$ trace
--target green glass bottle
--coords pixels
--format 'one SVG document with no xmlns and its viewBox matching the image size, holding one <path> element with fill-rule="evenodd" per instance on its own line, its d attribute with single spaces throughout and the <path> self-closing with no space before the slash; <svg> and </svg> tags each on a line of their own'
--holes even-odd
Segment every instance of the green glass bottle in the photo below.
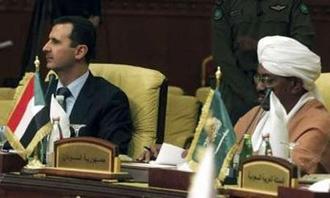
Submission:
<svg viewBox="0 0 330 198">
<path fill-rule="evenodd" d="M 244 136 L 242 150 L 241 150 L 239 158 L 240 164 L 246 159 L 252 156 L 253 152 L 252 144 L 251 139 L 251 135 L 249 134 L 244 134 Z"/>
</svg>

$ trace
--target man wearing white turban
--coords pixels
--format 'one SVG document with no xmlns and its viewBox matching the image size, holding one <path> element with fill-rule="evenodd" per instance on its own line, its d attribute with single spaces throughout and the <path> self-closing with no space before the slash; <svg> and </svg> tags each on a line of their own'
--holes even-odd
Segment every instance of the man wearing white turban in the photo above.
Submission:
<svg viewBox="0 0 330 198">
<path fill-rule="evenodd" d="M 239 120 L 235 126 L 235 130 L 240 137 L 245 133 L 252 133 L 252 143 L 254 152 L 260 154 L 265 153 L 264 149 L 262 137 L 268 134 L 274 157 L 289 158 L 303 170 L 308 173 L 330 173 L 330 114 L 323 105 L 314 82 L 319 77 L 321 69 L 319 57 L 305 46 L 297 41 L 291 38 L 280 36 L 269 36 L 260 40 L 258 44 L 258 56 L 259 64 L 255 78 L 256 86 L 260 101 L 265 100 L 266 90 L 271 90 L 269 97 L 269 111 L 262 110 L 260 106 L 252 109 Z M 291 150 L 287 148 L 291 146 Z"/>
<path fill-rule="evenodd" d="M 258 64 L 256 49 L 258 41 L 265 36 L 279 35 L 291 37 L 311 48 L 313 47 L 315 33 L 313 27 L 311 20 L 311 15 L 305 0 L 215 0 L 215 5 L 213 10 L 212 25 L 212 52 L 214 60 L 214 66 L 220 66 L 222 74 L 220 86 L 219 88 L 224 102 L 233 124 L 252 107 L 257 104 L 257 94 L 254 88 L 253 76 L 256 71 Z"/>
</svg>

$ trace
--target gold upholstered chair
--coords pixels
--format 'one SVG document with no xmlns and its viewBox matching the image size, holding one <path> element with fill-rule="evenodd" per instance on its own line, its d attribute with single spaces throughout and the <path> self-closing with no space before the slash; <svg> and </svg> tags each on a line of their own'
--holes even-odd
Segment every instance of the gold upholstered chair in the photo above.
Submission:
<svg viewBox="0 0 330 198">
<path fill-rule="evenodd" d="M 13 105 L 13 100 L 15 92 L 15 88 L 11 88 L 3 87 L 1 88 L 0 89 L 0 125 L 5 125 L 9 116 L 11 109 Z"/>
<path fill-rule="evenodd" d="M 216 69 L 212 54 L 211 56 L 210 54 L 209 56 L 205 57 L 202 62 L 201 67 L 201 85 L 202 87 L 206 86 L 210 86 L 210 84 L 214 83 L 215 79 L 214 72 L 215 74 Z"/>
<path fill-rule="evenodd" d="M 209 87 L 201 87 L 197 89 L 195 95 L 195 96 L 199 102 L 202 102 L 200 103 L 204 104 L 210 92 L 211 88 Z"/>
<path fill-rule="evenodd" d="M 168 86 L 168 95 L 171 95 L 169 94 L 174 95 L 184 95 L 184 92 L 182 88 L 175 86 Z"/>
<path fill-rule="evenodd" d="M 4 87 L 0 87 L 0 100 L 12 100 L 14 96 L 15 92 L 15 88 Z"/>
<path fill-rule="evenodd" d="M 165 129 L 165 133 L 164 142 L 172 144 L 181 147 L 183 147 L 186 141 L 189 137 L 193 136 L 197 123 L 201 104 L 197 101 L 196 97 L 180 94 L 182 92 L 178 92 L 177 89 L 173 89 L 173 87 L 169 87 L 169 90 L 167 100 L 166 120 Z"/>
<path fill-rule="evenodd" d="M 23 86 L 24 79 L 26 75 L 25 75 L 16 88 L 2 87 L 0 87 L 0 125 L 6 125 L 8 118 L 14 105 L 14 104 L 18 98 L 18 91 L 16 90 L 20 90 Z"/>
<path fill-rule="evenodd" d="M 328 111 L 330 111 L 330 73 L 321 73 L 320 77 L 318 78 L 316 82 L 316 86 L 318 87 L 321 97 L 322 96 L 324 103 L 324 104 Z"/>
<path fill-rule="evenodd" d="M 128 155 L 134 159 L 138 157 L 138 155 L 142 153 L 145 146 L 151 145 L 157 141 L 162 142 L 164 137 L 165 118 L 167 94 L 167 81 L 165 76 L 156 70 L 149 69 L 136 66 L 115 64 L 106 64 L 92 63 L 89 67 L 93 75 L 102 77 L 122 89 L 126 94 L 128 96 L 134 129 L 133 136 L 129 148 Z"/>
</svg>

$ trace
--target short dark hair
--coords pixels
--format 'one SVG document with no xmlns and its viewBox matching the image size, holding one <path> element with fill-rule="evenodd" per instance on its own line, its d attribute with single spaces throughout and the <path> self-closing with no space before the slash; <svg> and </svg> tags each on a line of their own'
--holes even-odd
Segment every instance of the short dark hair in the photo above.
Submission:
<svg viewBox="0 0 330 198">
<path fill-rule="evenodd" d="M 76 16 L 63 16 L 54 20 L 53 25 L 69 23 L 72 24 L 73 28 L 71 34 L 69 38 L 71 39 L 71 47 L 75 47 L 80 44 L 86 45 L 88 47 L 88 51 L 85 57 L 87 63 L 89 63 L 91 59 L 95 57 L 96 34 L 96 32 L 95 28 L 91 22 L 89 20 L 82 17 Z"/>
</svg>

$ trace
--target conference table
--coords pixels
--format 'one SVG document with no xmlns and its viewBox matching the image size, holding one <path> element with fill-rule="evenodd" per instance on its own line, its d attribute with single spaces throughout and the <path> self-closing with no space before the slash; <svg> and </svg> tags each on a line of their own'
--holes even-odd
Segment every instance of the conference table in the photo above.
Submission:
<svg viewBox="0 0 330 198">
<path fill-rule="evenodd" d="M 87 179 L 80 179 L 68 177 L 46 176 L 44 174 L 26 175 L 18 173 L 2 173 L 0 176 L 0 197 L 3 198 L 60 198 L 81 198 L 85 197 L 94 198 L 161 198 L 180 198 L 187 197 L 187 191 L 164 188 L 150 187 L 147 183 L 129 182 L 119 182 L 115 180 L 100 181 Z M 313 193 L 309 191 L 305 191 L 294 189 L 280 187 L 278 197 L 287 198 L 329 198 L 329 193 Z M 216 197 L 224 197 L 241 198 L 245 197 L 272 198 L 277 196 L 264 195 L 253 192 L 244 192 L 235 190 L 221 189 Z"/>
<path fill-rule="evenodd" d="M 52 174 L 55 172 L 43 172 L 39 171 L 32 173 L 16 172 L 24 166 L 24 162 L 16 155 L 5 153 L 0 154 L 0 197 L 3 198 L 55 198 L 76 198 L 87 197 L 94 198 L 98 197 L 125 198 L 180 198 L 187 197 L 187 191 L 177 189 L 187 189 L 190 185 L 183 185 L 181 181 L 190 181 L 189 174 L 174 170 L 169 170 L 158 168 L 154 168 L 148 169 L 148 180 L 143 180 L 150 182 L 141 182 L 131 173 L 133 179 L 128 178 L 122 179 L 100 179 L 105 177 L 93 177 L 85 178 L 89 175 L 82 171 L 81 176 L 64 174 Z M 227 197 L 238 198 L 253 197 L 272 198 L 276 197 L 285 198 L 330 198 L 330 193 L 315 193 L 301 189 L 294 189 L 282 187 L 278 188 L 278 196 L 274 195 L 268 195 L 255 191 L 241 189 L 234 186 L 226 186 L 218 190 L 218 197 Z M 60 169 L 56 169 L 58 173 L 68 173 Z M 185 184 L 191 183 L 189 182 L 182 182 Z M 139 170 L 135 173 L 141 173 Z M 205 186 L 200 187 L 205 189 Z"/>
<path fill-rule="evenodd" d="M 63 177 L 39 175 L 24 175 L 16 173 L 3 173 L 0 177 L 0 198 L 20 198 L 22 197 L 27 198 L 31 197 L 36 198 L 66 198 L 73 197 L 77 198 L 84 197 L 88 197 L 95 198 L 93 197 L 130 198 L 150 198 L 154 197 L 161 198 L 182 198 L 187 196 L 187 191 L 169 189 L 150 187 L 145 183 L 124 182 L 110 181 L 101 181 Z"/>
</svg>

